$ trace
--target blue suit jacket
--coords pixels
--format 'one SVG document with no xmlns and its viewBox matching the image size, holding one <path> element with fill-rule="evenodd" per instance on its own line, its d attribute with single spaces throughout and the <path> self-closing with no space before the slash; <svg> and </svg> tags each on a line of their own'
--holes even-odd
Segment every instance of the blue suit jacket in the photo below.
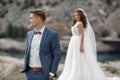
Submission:
<svg viewBox="0 0 120 80">
<path fill-rule="evenodd" d="M 58 36 L 56 32 L 51 30 L 46 27 L 45 27 L 41 41 L 39 52 L 42 66 L 43 70 L 45 76 L 48 76 L 49 74 L 49 72 L 51 72 L 55 74 L 56 74 L 56 73 L 58 66 L 61 56 L 61 52 L 60 47 Z M 29 59 L 30 55 L 31 43 L 34 33 L 34 30 L 31 31 L 30 30 L 27 34 L 26 39 L 26 47 L 25 54 L 24 67 L 22 71 L 20 72 L 26 72 L 28 69 Z"/>
</svg>

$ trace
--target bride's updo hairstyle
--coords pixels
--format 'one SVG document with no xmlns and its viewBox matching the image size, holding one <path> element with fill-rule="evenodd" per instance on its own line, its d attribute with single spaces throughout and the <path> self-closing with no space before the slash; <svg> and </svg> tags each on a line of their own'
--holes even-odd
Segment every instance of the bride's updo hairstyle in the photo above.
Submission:
<svg viewBox="0 0 120 80">
<path fill-rule="evenodd" d="M 80 21 L 83 23 L 83 27 L 86 28 L 87 26 L 87 22 L 86 17 L 83 11 L 84 10 L 77 8 L 79 9 L 77 9 L 73 12 L 77 12 L 79 15 L 81 19 Z M 72 27 L 76 22 L 75 18 L 74 17 L 73 20 Z"/>
</svg>

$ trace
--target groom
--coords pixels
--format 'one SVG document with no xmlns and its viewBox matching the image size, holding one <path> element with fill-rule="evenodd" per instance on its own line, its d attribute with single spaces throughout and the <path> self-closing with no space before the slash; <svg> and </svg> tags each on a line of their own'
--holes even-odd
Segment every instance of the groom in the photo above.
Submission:
<svg viewBox="0 0 120 80">
<path fill-rule="evenodd" d="M 25 56 L 24 67 L 22 71 L 20 72 L 24 73 L 25 71 L 27 79 L 28 80 L 52 80 L 54 76 L 55 77 L 56 77 L 56 73 L 60 59 L 61 55 L 60 47 L 59 42 L 58 36 L 56 32 L 47 28 L 45 25 L 45 18 L 46 20 L 45 12 L 43 10 L 39 9 L 35 9 L 30 11 L 30 19 L 29 19 L 31 26 L 35 29 L 33 30 L 32 30 L 27 33 L 26 40 L 26 45 Z"/>
</svg>

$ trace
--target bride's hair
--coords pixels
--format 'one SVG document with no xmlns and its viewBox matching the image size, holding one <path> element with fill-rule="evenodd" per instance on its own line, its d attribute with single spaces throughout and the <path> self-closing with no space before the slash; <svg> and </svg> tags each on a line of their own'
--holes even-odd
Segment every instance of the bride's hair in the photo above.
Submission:
<svg viewBox="0 0 120 80">
<path fill-rule="evenodd" d="M 76 12 L 80 15 L 81 19 L 80 21 L 83 23 L 83 27 L 86 28 L 87 26 L 87 21 L 85 16 L 82 10 L 78 9 L 77 9 L 73 12 Z M 76 22 L 75 17 L 73 20 L 72 27 Z"/>
</svg>

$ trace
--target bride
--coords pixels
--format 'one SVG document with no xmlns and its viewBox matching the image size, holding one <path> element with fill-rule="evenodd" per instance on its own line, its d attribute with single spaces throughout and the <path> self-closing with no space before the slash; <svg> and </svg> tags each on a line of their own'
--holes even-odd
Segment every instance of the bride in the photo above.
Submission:
<svg viewBox="0 0 120 80">
<path fill-rule="evenodd" d="M 71 29 L 72 31 L 72 35 L 74 36 L 72 36 L 69 44 L 66 58 L 65 63 L 65 65 L 63 71 L 58 79 L 59 80 L 120 80 L 120 78 L 115 77 L 113 78 L 107 78 L 100 67 L 97 61 L 97 57 L 96 53 L 97 55 L 96 48 L 96 42 L 94 33 L 88 19 L 86 14 L 84 10 L 80 8 L 79 8 L 74 11 L 74 17 L 73 24 Z"/>
</svg>

